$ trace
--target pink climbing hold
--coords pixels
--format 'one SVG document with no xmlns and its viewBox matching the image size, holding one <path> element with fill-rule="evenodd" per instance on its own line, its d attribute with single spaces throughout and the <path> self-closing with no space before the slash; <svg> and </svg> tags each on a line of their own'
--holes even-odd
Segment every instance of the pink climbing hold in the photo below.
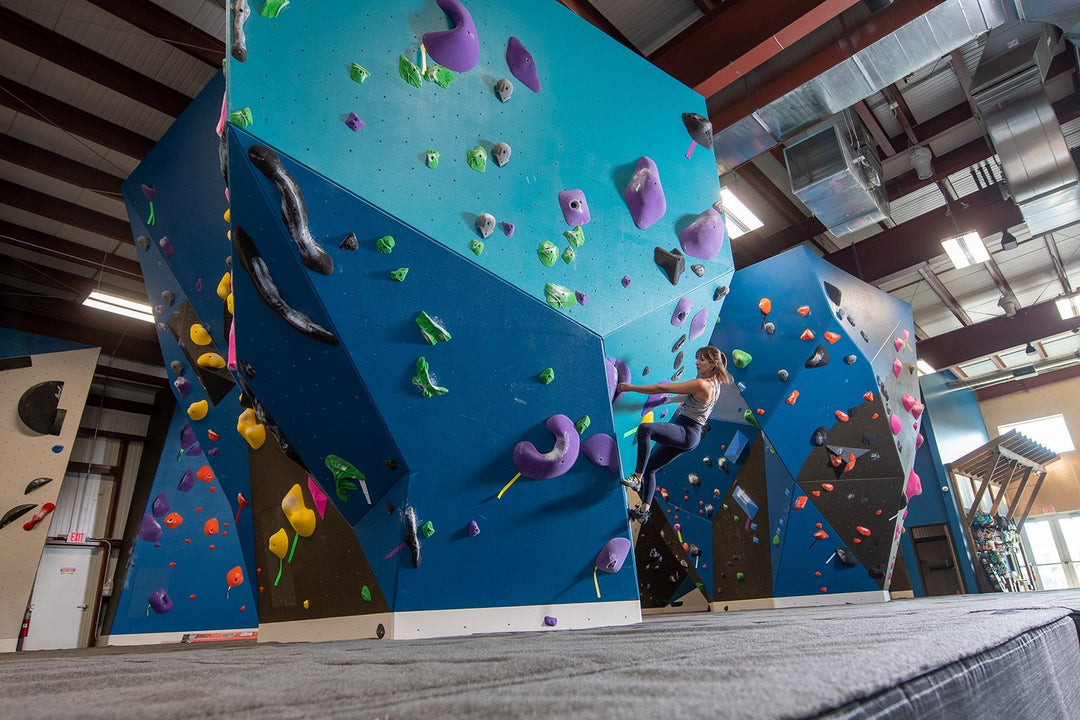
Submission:
<svg viewBox="0 0 1080 720">
<path fill-rule="evenodd" d="M 913 417 L 917 420 L 921 417 L 921 415 L 925 408 L 924 404 L 917 400 L 916 401 L 910 410 Z"/>
<path fill-rule="evenodd" d="M 230 326 L 228 341 L 228 352 L 227 367 L 230 371 L 234 371 L 238 370 L 236 345 L 235 340 L 235 317 L 233 317 Z"/>
<path fill-rule="evenodd" d="M 919 476 L 913 469 L 910 473 L 905 488 L 905 494 L 908 500 L 915 496 L 920 495 L 922 492 L 921 480 Z"/>
<path fill-rule="evenodd" d="M 915 445 L 916 451 L 921 447 L 925 440 L 923 434 L 919 433 L 916 438 Z"/>
<path fill-rule="evenodd" d="M 310 475 L 307 477 L 307 485 L 320 519 L 324 519 L 328 500 L 327 496 L 321 489 Z"/>
<path fill-rule="evenodd" d="M 903 364 L 901 363 L 899 359 L 895 359 L 893 365 L 893 373 L 895 377 L 899 377 L 900 374 L 903 368 Z"/>
<path fill-rule="evenodd" d="M 918 402 L 915 397 L 908 393 L 902 397 L 902 402 L 903 406 L 906 411 L 910 412 L 917 402 Z"/>
<path fill-rule="evenodd" d="M 902 425 L 900 420 L 895 414 L 891 414 L 890 419 L 890 424 L 892 431 L 894 435 L 899 435 L 902 430 Z"/>
<path fill-rule="evenodd" d="M 899 338 L 894 338 L 894 345 L 896 352 L 900 352 L 903 347 L 904 343 L 903 339 Z"/>
</svg>

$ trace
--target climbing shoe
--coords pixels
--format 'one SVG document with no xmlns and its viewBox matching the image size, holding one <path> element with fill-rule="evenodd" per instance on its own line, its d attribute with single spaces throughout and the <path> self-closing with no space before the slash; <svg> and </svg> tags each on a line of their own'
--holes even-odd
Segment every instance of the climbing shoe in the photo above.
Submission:
<svg viewBox="0 0 1080 720">
<path fill-rule="evenodd" d="M 624 486 L 637 492 L 640 493 L 641 489 L 641 480 L 634 475 L 630 475 L 621 479 L 620 483 Z"/>
<path fill-rule="evenodd" d="M 647 510 L 643 511 L 637 508 L 631 508 L 627 510 L 630 520 L 636 520 L 642 525 L 647 523 L 649 519 L 649 511 Z"/>
</svg>

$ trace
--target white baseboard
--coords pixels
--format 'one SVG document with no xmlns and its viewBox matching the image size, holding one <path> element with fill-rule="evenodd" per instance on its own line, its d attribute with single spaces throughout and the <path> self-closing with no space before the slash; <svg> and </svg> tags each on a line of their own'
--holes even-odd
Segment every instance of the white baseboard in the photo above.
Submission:
<svg viewBox="0 0 1080 720">
<path fill-rule="evenodd" d="M 5 638 L 0 638 L 0 653 L 15 652 L 17 649 L 18 638 L 13 638 L 9 639 Z"/>
<path fill-rule="evenodd" d="M 874 591 L 813 595 L 767 598 L 731 601 L 716 601 L 711 604 L 711 611 L 716 612 L 761 609 L 771 609 L 826 606 L 850 604 L 864 604 L 886 602 L 890 600 L 889 591 Z"/>
</svg>

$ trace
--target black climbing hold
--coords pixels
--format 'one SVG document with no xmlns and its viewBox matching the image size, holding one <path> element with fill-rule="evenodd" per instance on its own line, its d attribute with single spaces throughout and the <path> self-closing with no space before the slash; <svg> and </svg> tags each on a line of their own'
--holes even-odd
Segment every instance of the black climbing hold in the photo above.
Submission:
<svg viewBox="0 0 1080 720">
<path fill-rule="evenodd" d="M 419 538 L 418 523 L 414 508 L 410 506 L 405 511 L 406 529 L 403 540 L 411 549 L 413 567 L 418 568 L 421 563 L 421 544 Z"/>
<path fill-rule="evenodd" d="M 693 140 L 699 145 L 707 149 L 713 149 L 713 128 L 711 123 L 708 118 L 700 114 L 691 112 L 682 114 L 682 119 L 687 130 Z"/>
<path fill-rule="evenodd" d="M 393 471 L 397 469 L 398 465 L 396 459 L 389 459 L 383 462 L 387 469 Z"/>
<path fill-rule="evenodd" d="M 851 567 L 857 566 L 858 562 L 854 555 L 847 547 L 841 546 L 842 547 L 837 547 L 835 552 L 837 558 L 843 565 Z"/>
<path fill-rule="evenodd" d="M 853 316 L 849 313 L 846 318 L 849 324 L 853 327 L 857 324 Z"/>
<path fill-rule="evenodd" d="M 683 363 L 684 358 L 684 354 L 681 350 L 676 356 L 673 364 L 673 368 L 679 368 Z"/>
<path fill-rule="evenodd" d="M 650 372 L 650 367 L 646 366 L 642 371 L 641 375 L 643 376 L 647 376 Z"/>
<path fill-rule="evenodd" d="M 24 504 L 12 508 L 6 512 L 0 520 L 0 529 L 15 521 L 20 517 L 36 507 L 36 504 Z"/>
<path fill-rule="evenodd" d="M 872 433 L 866 433 L 862 435 L 861 441 L 868 446 L 873 446 L 876 440 L 876 436 Z"/>
<path fill-rule="evenodd" d="M 245 360 L 239 360 L 238 365 L 242 372 L 249 378 L 254 378 L 256 374 L 256 371 L 253 365 L 249 362 Z"/>
<path fill-rule="evenodd" d="M 144 252 L 148 251 L 149 247 L 149 239 L 145 236 L 139 236 L 135 239 L 138 245 Z"/>
<path fill-rule="evenodd" d="M 672 348 L 672 352 L 678 352 L 687 340 L 687 335 L 683 333 L 673 346 Z"/>
<path fill-rule="evenodd" d="M 50 482 L 54 479 L 47 477 L 38 477 L 29 482 L 24 490 L 24 495 L 28 494 L 40 487 Z"/>
<path fill-rule="evenodd" d="M 57 408 L 64 385 L 63 381 L 54 380 L 35 384 L 24 392 L 20 398 L 18 405 L 18 415 L 27 428 L 42 435 L 59 435 L 66 415 L 66 410 Z"/>
<path fill-rule="evenodd" d="M 686 261 L 681 251 L 675 248 L 669 251 L 659 247 L 654 247 L 654 261 L 660 268 L 664 270 L 669 280 L 672 285 L 677 285 L 681 275 L 685 271 Z"/>
<path fill-rule="evenodd" d="M 827 428 L 822 426 L 814 430 L 811 441 L 813 445 L 821 447 L 827 443 Z"/>
<path fill-rule="evenodd" d="M 878 563 L 871 566 L 868 570 L 868 574 L 872 577 L 876 579 L 883 578 L 885 575 L 885 571 L 883 566 L 879 563 Z"/>
<path fill-rule="evenodd" d="M 842 293 L 840 289 L 828 282 L 824 282 L 824 288 L 828 297 L 835 305 L 839 306 L 842 301 Z"/>
<path fill-rule="evenodd" d="M 703 277 L 705 273 L 705 266 L 701 264 L 694 264 L 690 266 L 693 273 L 699 277 Z"/>
<path fill-rule="evenodd" d="M 685 368 L 679 368 L 671 377 L 671 381 L 675 382 L 679 381 L 683 374 Z"/>
<path fill-rule="evenodd" d="M 395 511 L 395 505 L 391 502 L 387 502 L 385 508 L 388 515 L 392 515 Z"/>
<path fill-rule="evenodd" d="M 378 639 L 383 639 L 385 635 L 385 629 L 382 623 L 378 623 L 376 630 L 376 635 Z"/>
<path fill-rule="evenodd" d="M 358 239 L 355 233 L 351 232 L 342 240 L 339 246 L 341 249 L 353 251 L 358 250 Z"/>
<path fill-rule="evenodd" d="M 824 345 L 819 344 L 814 350 L 811 356 L 805 361 L 804 366 L 809 369 L 822 367 L 828 364 L 830 360 L 828 352 Z"/>
<path fill-rule="evenodd" d="M 714 292 L 713 300 L 716 301 L 722 298 L 727 294 L 729 290 L 728 286 L 724 285 L 717 288 Z"/>
<path fill-rule="evenodd" d="M 844 357 L 843 360 L 845 364 L 850 365 L 854 365 L 857 361 L 857 356 L 853 354 Z"/>
<path fill-rule="evenodd" d="M 845 317 L 845 312 L 844 308 L 837 308 L 836 312 L 835 314 L 838 320 L 843 321 Z"/>
<path fill-rule="evenodd" d="M 869 338 L 867 333 L 865 332 L 867 331 L 860 331 L 860 334 L 863 340 L 868 343 L 869 342 Z"/>
</svg>

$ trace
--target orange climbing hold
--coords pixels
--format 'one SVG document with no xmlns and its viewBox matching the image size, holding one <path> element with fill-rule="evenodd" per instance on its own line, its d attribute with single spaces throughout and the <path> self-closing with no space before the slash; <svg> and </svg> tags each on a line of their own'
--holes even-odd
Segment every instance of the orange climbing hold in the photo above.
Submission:
<svg viewBox="0 0 1080 720">
<path fill-rule="evenodd" d="M 171 529 L 178 527 L 183 521 L 182 516 L 176 512 L 172 512 L 163 519 L 164 524 Z"/>
<path fill-rule="evenodd" d="M 803 331 L 800 337 L 801 340 L 806 341 L 813 340 L 815 337 L 814 333 L 808 328 Z"/>
<path fill-rule="evenodd" d="M 836 410 L 835 415 L 840 422 L 848 422 L 849 418 L 848 414 L 840 410 Z"/>
<path fill-rule="evenodd" d="M 763 416 L 765 413 L 764 409 L 759 408 L 757 409 L 756 410 L 756 414 L 760 416 Z"/>
<path fill-rule="evenodd" d="M 790 405 L 794 405 L 800 394 L 798 390 L 793 390 L 786 399 L 786 403 Z"/>
<path fill-rule="evenodd" d="M 838 334 L 827 330 L 824 334 L 824 338 L 829 344 L 833 344 L 838 341 L 842 337 Z"/>
<path fill-rule="evenodd" d="M 794 505 L 794 509 L 799 510 L 803 509 L 805 507 L 807 500 L 807 496 L 801 496 L 795 499 Z"/>
<path fill-rule="evenodd" d="M 768 298 L 762 298 L 759 302 L 758 306 L 760 311 L 765 315 L 768 315 L 771 311 L 771 300 Z"/>
<path fill-rule="evenodd" d="M 827 587 L 823 586 L 820 588 L 820 592 L 825 593 L 827 593 Z"/>
<path fill-rule="evenodd" d="M 804 305 L 797 308 L 797 312 L 802 316 L 806 316 L 810 314 L 810 307 Z"/>
<path fill-rule="evenodd" d="M 857 526 L 856 529 L 859 534 L 865 537 L 871 534 L 870 530 L 862 526 Z"/>
<path fill-rule="evenodd" d="M 811 495 L 813 495 L 815 497 L 820 497 L 821 492 L 818 490 L 813 490 L 815 491 L 811 491 Z"/>
<path fill-rule="evenodd" d="M 828 533 L 822 530 L 818 530 L 812 535 L 817 539 L 823 540 L 829 537 Z"/>
<path fill-rule="evenodd" d="M 207 465 L 203 465 L 196 473 L 196 477 L 201 481 L 209 483 L 214 479 L 214 474 L 211 468 Z"/>
<path fill-rule="evenodd" d="M 209 518 L 204 524 L 204 534 L 208 536 L 214 535 L 219 532 L 219 524 L 217 518 Z"/>
<path fill-rule="evenodd" d="M 219 440 L 219 434 L 212 429 L 208 429 L 207 434 L 209 440 L 215 442 Z"/>
<path fill-rule="evenodd" d="M 819 577 L 822 575 L 820 571 L 815 571 L 815 577 Z"/>
<path fill-rule="evenodd" d="M 871 417 L 871 419 L 878 419 L 879 415 L 878 413 L 873 413 Z"/>
<path fill-rule="evenodd" d="M 830 464 L 834 467 L 838 467 L 842 464 L 842 459 L 838 456 L 832 456 L 830 459 Z"/>
<path fill-rule="evenodd" d="M 844 468 L 843 472 L 849 472 L 855 467 L 856 461 L 856 457 L 853 453 L 849 453 L 848 460 Z"/>
<path fill-rule="evenodd" d="M 874 401 L 874 396 L 873 392 L 869 391 L 865 392 L 862 397 L 866 400 L 870 402 Z"/>
<path fill-rule="evenodd" d="M 834 485 L 830 483 L 822 483 L 821 485 L 822 489 L 828 492 L 830 492 L 834 490 Z"/>
</svg>

